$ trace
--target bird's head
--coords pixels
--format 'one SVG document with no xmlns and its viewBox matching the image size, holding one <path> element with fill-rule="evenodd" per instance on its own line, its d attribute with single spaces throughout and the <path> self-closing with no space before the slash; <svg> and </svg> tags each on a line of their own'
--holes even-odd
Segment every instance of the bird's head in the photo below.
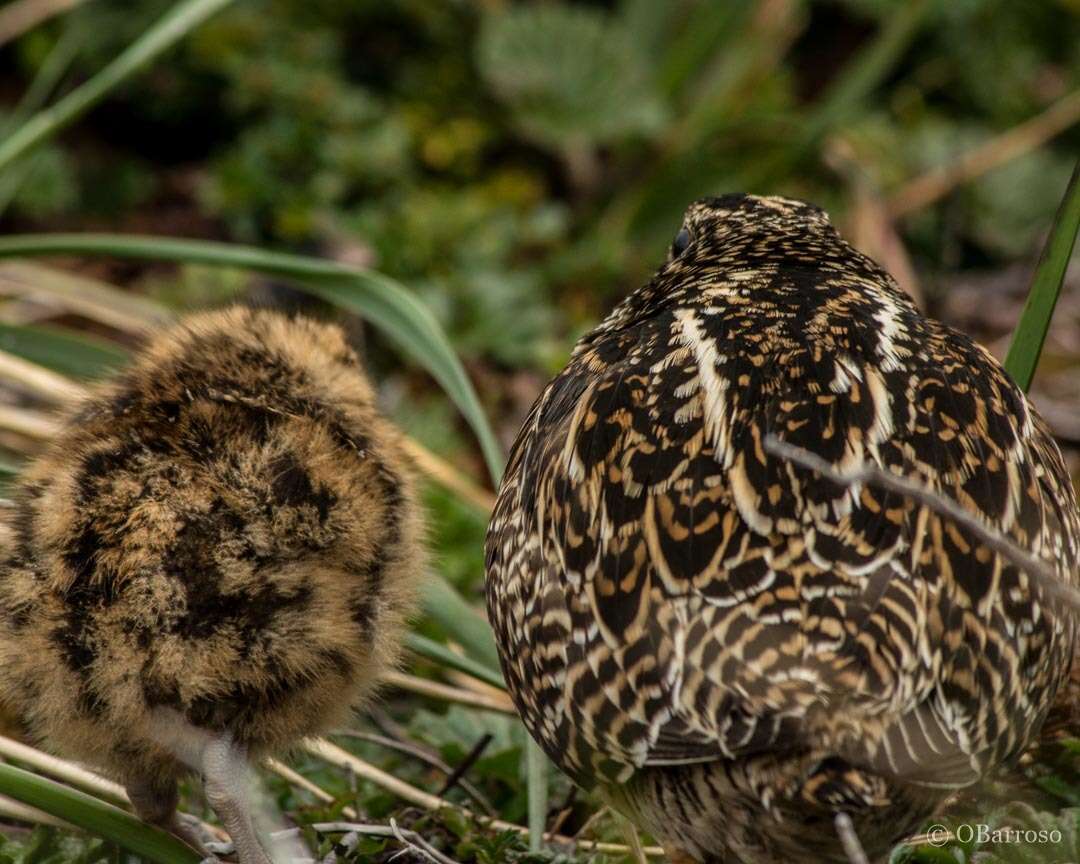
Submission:
<svg viewBox="0 0 1080 864">
<path fill-rule="evenodd" d="M 748 242 L 788 239 L 810 238 L 816 235 L 836 236 L 826 212 L 811 204 L 791 198 L 737 193 L 698 199 L 687 208 L 682 224 L 669 249 L 668 262 L 712 257 Z"/>
<path fill-rule="evenodd" d="M 704 288 L 728 282 L 742 290 L 751 282 L 745 277 L 763 274 L 779 266 L 826 262 L 837 267 L 858 261 L 862 268 L 870 264 L 841 239 L 822 209 L 802 201 L 780 197 L 737 194 L 698 199 L 687 208 L 681 226 L 672 241 L 666 260 L 650 281 L 624 298 L 594 331 L 581 339 L 582 350 L 602 334 L 621 330 L 656 314 L 659 310 L 683 303 L 695 303 Z"/>
</svg>

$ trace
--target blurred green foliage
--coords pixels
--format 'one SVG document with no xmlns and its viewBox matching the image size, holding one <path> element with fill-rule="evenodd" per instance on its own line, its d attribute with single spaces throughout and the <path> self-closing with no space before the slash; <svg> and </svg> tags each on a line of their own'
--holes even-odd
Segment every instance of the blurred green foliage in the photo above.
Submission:
<svg viewBox="0 0 1080 864">
<path fill-rule="evenodd" d="M 505 367 L 553 368 L 571 339 L 624 289 L 647 274 L 678 225 L 684 204 L 698 195 L 741 189 L 784 192 L 814 199 L 843 217 L 851 201 L 848 184 L 806 135 L 841 136 L 873 188 L 887 194 L 909 179 L 1039 112 L 1080 83 L 1080 10 L 1071 0 L 929 0 L 877 67 L 855 68 L 908 5 L 877 0 L 690 0 L 583 3 L 442 2 L 438 0 L 245 0 L 220 14 L 35 160 L 7 210 L 7 222 L 25 228 L 60 221 L 209 235 L 323 252 L 369 263 L 415 286 L 433 303 L 463 352 Z M 1080 138 L 1074 129 L 1050 146 L 1016 160 L 905 222 L 905 240 L 931 281 L 942 271 L 1030 256 L 1062 190 Z M 169 4 L 163 0 L 97 0 L 20 40 L 0 58 L 26 89 L 66 31 L 82 34 L 64 80 L 83 80 L 142 32 Z M 829 106 L 829 93 L 852 97 Z"/>
<path fill-rule="evenodd" d="M 0 863 L 5 864 L 95 864 L 95 862 L 116 860 L 119 852 L 115 846 L 99 839 L 86 839 L 69 835 L 54 828 L 40 826 L 19 838 L 0 838 Z"/>
</svg>

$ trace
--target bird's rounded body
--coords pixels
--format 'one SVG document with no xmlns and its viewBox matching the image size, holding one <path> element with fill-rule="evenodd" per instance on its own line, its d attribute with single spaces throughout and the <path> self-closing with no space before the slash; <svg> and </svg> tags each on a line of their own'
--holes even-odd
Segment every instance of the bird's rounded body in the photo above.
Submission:
<svg viewBox="0 0 1080 864">
<path fill-rule="evenodd" d="M 43 746 L 106 771 L 167 809 L 175 779 L 189 770 L 172 734 L 223 736 L 241 752 L 257 755 L 288 747 L 340 720 L 395 662 L 400 637 L 423 566 L 420 518 L 396 431 L 377 413 L 374 393 L 339 328 L 265 311 L 238 308 L 191 317 L 151 343 L 125 372 L 101 386 L 66 418 L 55 441 L 27 470 L 17 485 L 0 574 L 0 701 Z"/>
<path fill-rule="evenodd" d="M 842 241 L 820 209 L 787 199 L 728 196 L 694 203 L 669 261 L 578 344 L 569 363 L 539 397 L 513 449 L 486 541 L 488 606 L 510 691 L 532 735 L 573 779 L 593 787 L 671 848 L 709 862 L 847 861 L 833 825 L 836 814 L 847 813 L 870 852 L 879 854 L 925 819 L 948 794 L 1015 758 L 1035 735 L 1071 661 L 1076 626 L 1049 590 L 964 529 L 914 501 L 859 483 L 846 488 L 766 451 L 766 435 L 805 449 L 843 471 L 867 463 L 901 475 L 950 499 L 1076 584 L 1080 518 L 1066 470 L 1049 432 L 996 361 L 970 339 L 921 315 L 885 272 Z"/>
</svg>

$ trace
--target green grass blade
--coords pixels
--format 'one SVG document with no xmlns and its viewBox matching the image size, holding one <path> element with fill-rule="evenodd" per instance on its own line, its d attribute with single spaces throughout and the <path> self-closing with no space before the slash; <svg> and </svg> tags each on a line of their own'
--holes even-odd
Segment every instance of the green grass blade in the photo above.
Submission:
<svg viewBox="0 0 1080 864">
<path fill-rule="evenodd" d="M 19 470 L 18 466 L 4 459 L 0 459 L 0 484 L 10 483 L 17 474 Z"/>
<path fill-rule="evenodd" d="M 56 328 L 40 326 L 11 325 L 0 322 L 0 349 L 9 353 L 57 372 L 79 379 L 92 379 L 109 373 L 124 365 L 128 357 L 127 352 L 109 343 Z"/>
<path fill-rule="evenodd" d="M 68 125 L 91 108 L 118 86 L 173 45 L 209 17 L 229 4 L 233 0 L 185 0 L 176 4 L 162 18 L 97 74 L 52 106 L 37 113 L 0 144 L 0 170 L 7 165 Z"/>
<path fill-rule="evenodd" d="M 430 311 L 405 288 L 381 274 L 314 258 L 216 242 L 100 234 L 53 234 L 0 237 L 0 257 L 60 254 L 97 255 L 247 269 L 290 281 L 302 288 L 371 321 L 409 355 L 416 359 L 436 380 L 459 409 L 476 434 L 491 475 L 496 483 L 501 479 L 503 456 L 478 398 L 450 342 Z"/>
<path fill-rule="evenodd" d="M 9 796 L 60 818 L 76 826 L 116 843 L 147 860 L 167 864 L 198 864 L 201 856 L 175 837 L 141 821 L 127 812 L 87 794 L 7 764 L 0 764 L 0 787 Z"/>
<path fill-rule="evenodd" d="M 546 755 L 531 735 L 527 739 L 526 749 L 529 841 L 530 851 L 539 852 L 542 846 L 548 806 L 548 780 L 547 776 L 548 762 Z"/>
<path fill-rule="evenodd" d="M 685 21 L 685 25 L 665 49 L 658 76 L 661 89 L 671 98 L 676 97 L 684 88 L 718 53 L 737 26 L 742 23 L 751 9 L 751 3 L 746 0 L 729 0 L 725 3 L 707 4 L 697 10 L 694 16 Z"/>
<path fill-rule="evenodd" d="M 1074 170 L 1053 224 L 1037 268 L 1005 361 L 1005 368 L 1025 393 L 1030 387 L 1063 283 L 1080 226 L 1080 161 Z"/>
<path fill-rule="evenodd" d="M 68 25 L 63 32 L 41 66 L 37 74 L 14 110 L 0 127 L 0 140 L 6 139 L 9 133 L 18 128 L 26 116 L 39 109 L 58 85 L 74 59 L 83 36 L 82 32 Z M 0 173 L 0 215 L 2 215 L 24 184 L 33 178 L 41 154 L 33 154 L 22 166 L 8 166 L 10 170 Z"/>
<path fill-rule="evenodd" d="M 866 100 L 895 67 L 925 21 L 930 5 L 928 0 L 912 0 L 894 7 L 876 35 L 841 72 L 830 85 L 803 128 L 800 147 L 815 146 L 825 134 L 840 125 L 860 110 Z"/>
<path fill-rule="evenodd" d="M 798 164 L 817 152 L 824 138 L 855 115 L 900 60 L 925 21 L 930 5 L 928 0 L 913 0 L 903 3 L 895 4 L 874 38 L 867 43 L 842 70 L 799 125 L 799 132 L 790 145 L 749 172 L 746 179 L 747 191 L 757 191 L 771 187 L 794 170 Z"/>
<path fill-rule="evenodd" d="M 430 578 L 425 581 L 423 588 L 424 608 L 429 617 L 445 629 L 465 650 L 470 656 L 494 671 L 499 671 L 499 661 L 491 630 L 486 621 L 444 578 Z"/>
<path fill-rule="evenodd" d="M 485 665 L 453 651 L 440 643 L 416 633 L 411 633 L 406 636 L 405 644 L 411 651 L 429 660 L 469 674 L 495 687 L 505 690 L 505 684 L 500 673 L 494 671 Z"/>
<path fill-rule="evenodd" d="M 40 109 L 60 83 L 75 57 L 85 34 L 73 27 L 67 25 L 41 65 L 37 73 L 15 108 L 0 129 L 0 133 L 4 139 L 23 122 L 27 116 Z"/>
</svg>

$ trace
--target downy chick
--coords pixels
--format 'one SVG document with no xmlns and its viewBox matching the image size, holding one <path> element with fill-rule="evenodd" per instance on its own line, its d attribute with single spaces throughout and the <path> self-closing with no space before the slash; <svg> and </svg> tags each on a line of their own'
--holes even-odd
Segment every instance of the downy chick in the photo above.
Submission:
<svg viewBox="0 0 1080 864">
<path fill-rule="evenodd" d="M 124 784 L 140 817 L 183 833 L 176 817 L 177 781 L 194 770 L 202 774 L 208 799 L 232 837 L 242 864 L 261 864 L 268 859 L 256 836 L 242 781 L 250 760 L 281 750 L 340 721 L 394 665 L 424 560 L 421 518 L 397 432 L 377 411 L 373 390 L 339 328 L 268 311 L 235 308 L 191 317 L 151 343 L 130 367 L 72 411 L 51 447 L 29 467 L 18 484 L 0 571 L 0 701 L 43 747 L 96 767 Z"/>
</svg>

